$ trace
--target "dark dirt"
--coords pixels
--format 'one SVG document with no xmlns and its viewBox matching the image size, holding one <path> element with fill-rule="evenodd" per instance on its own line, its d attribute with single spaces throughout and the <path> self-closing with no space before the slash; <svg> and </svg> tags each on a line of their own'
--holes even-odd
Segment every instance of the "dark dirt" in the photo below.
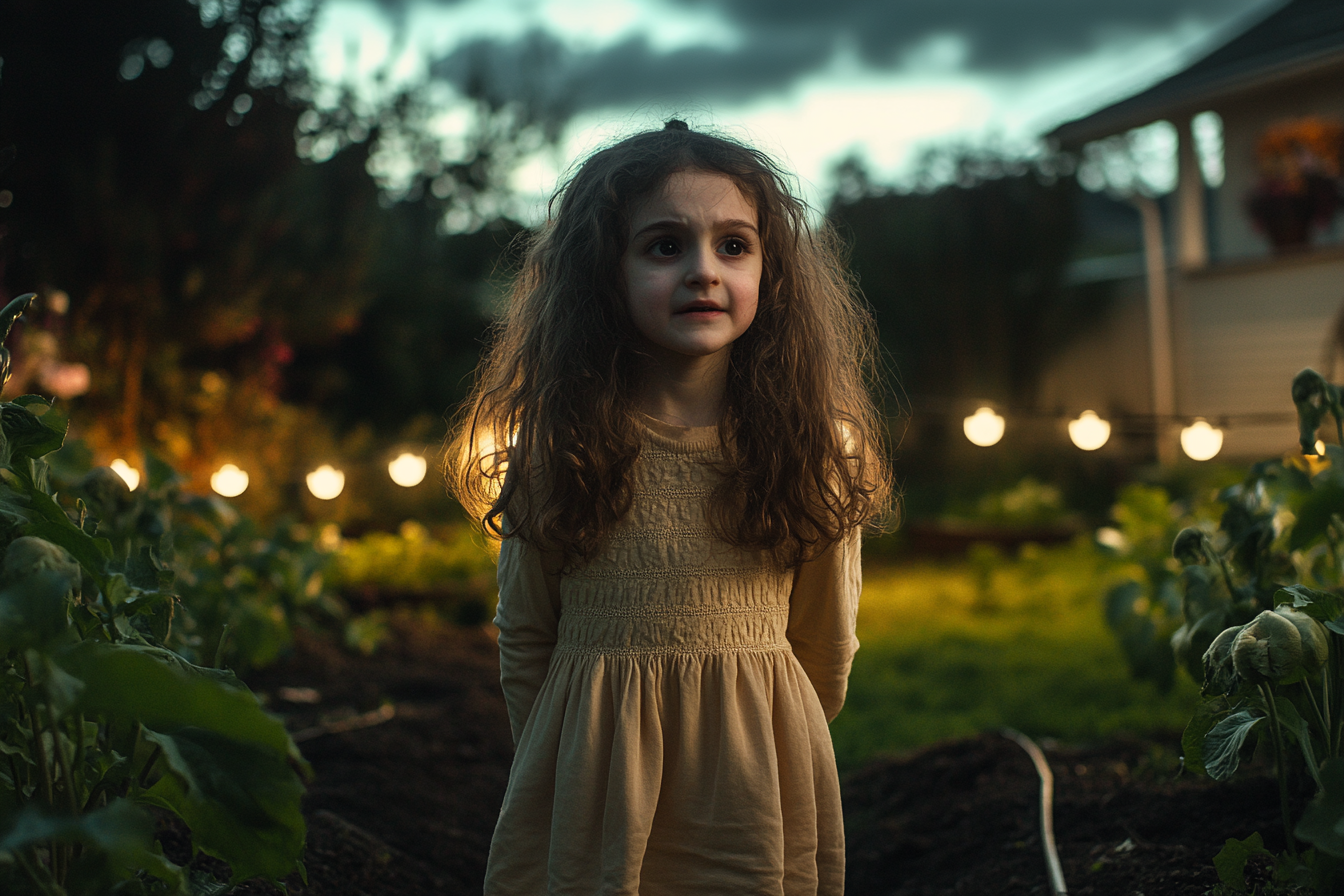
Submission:
<svg viewBox="0 0 1344 896">
<path fill-rule="evenodd" d="M 250 683 L 303 739 L 300 746 L 317 774 L 308 794 L 307 885 L 293 875 L 287 883 L 294 896 L 453 896 L 480 893 L 489 839 L 505 787 L 512 750 L 493 641 L 483 629 L 459 629 L 408 616 L 395 622 L 396 635 L 373 657 L 354 656 L 312 635 L 300 638 L 286 663 L 250 677 Z M 947 894 L 1049 894 L 1038 816 L 1039 781 L 1027 753 L 1000 734 L 987 734 L 968 740 L 939 744 L 902 758 L 878 761 L 847 778 L 844 789 L 849 847 L 847 892 L 853 896 Z M 1120 740 L 1082 748 L 1044 744 L 1055 778 L 1055 832 L 1068 891 L 1077 896 L 1201 896 L 1218 881 L 1210 862 L 1226 839 L 1261 832 L 1270 850 L 1283 848 L 1275 784 L 1263 769 L 1223 785 L 1177 771 L 1177 736 L 1156 741 Z M 275 888 L 253 881 L 242 893 L 275 894 Z M 168 848 L 170 856 L 186 845 L 181 834 Z M 221 863 L 205 860 L 201 867 L 223 873 Z"/>
</svg>

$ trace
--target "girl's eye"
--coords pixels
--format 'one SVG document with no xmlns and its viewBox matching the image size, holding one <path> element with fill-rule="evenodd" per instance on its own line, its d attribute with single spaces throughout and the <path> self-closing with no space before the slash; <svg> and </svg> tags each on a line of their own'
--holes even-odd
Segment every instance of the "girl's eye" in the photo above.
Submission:
<svg viewBox="0 0 1344 896">
<path fill-rule="evenodd" d="M 674 240 L 664 238 L 658 240 L 651 245 L 649 250 L 650 254 L 659 257 L 670 257 L 676 254 L 678 250 L 678 247 Z"/>
<path fill-rule="evenodd" d="M 745 242 L 737 238 L 730 238 L 724 244 L 722 250 L 724 254 L 731 256 L 739 256 L 747 252 L 747 246 Z"/>
</svg>

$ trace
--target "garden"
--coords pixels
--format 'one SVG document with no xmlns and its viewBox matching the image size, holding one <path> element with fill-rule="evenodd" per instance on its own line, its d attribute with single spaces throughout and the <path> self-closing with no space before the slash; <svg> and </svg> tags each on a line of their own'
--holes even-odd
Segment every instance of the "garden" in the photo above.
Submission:
<svg viewBox="0 0 1344 896">
<path fill-rule="evenodd" d="M 334 524 L 261 527 L 222 499 L 184 491 L 184 477 L 149 453 L 141 482 L 91 463 L 58 406 L 32 394 L 0 404 L 4 460 L 0 480 L 5 546 L 0 597 L 5 654 L 3 791 L 9 825 L 0 846 L 6 893 L 476 893 L 513 753 L 490 626 L 493 558 L 479 532 L 462 523 L 343 537 Z M 1333 892 L 1342 874 L 1344 687 L 1340 672 L 1343 455 L 1332 445 L 1241 470 L 1217 467 L 1179 482 L 1125 485 L 1103 526 L 1054 545 L 973 543 L 965 555 L 932 560 L 901 545 L 899 532 L 871 542 L 849 700 L 831 728 L 846 788 L 850 893 L 1047 892 L 1036 768 L 1011 737 L 1039 739 L 1053 772 L 1055 845 L 1068 884 L 1082 893 Z M 1005 532 L 1062 511 L 1058 491 L 1031 478 L 976 505 Z M 1344 420 L 1340 391 L 1308 369 L 1292 384 L 1306 449 L 1324 423 Z M 23 295 L 0 314 L 6 332 L 36 298 Z"/>
<path fill-rule="evenodd" d="M 0 893 L 70 896 L 478 894 L 515 749 L 499 682 L 494 545 L 444 490 L 442 446 L 515 270 L 524 223 L 513 179 L 525 160 L 556 151 L 570 110 L 539 89 L 511 96 L 485 67 L 458 73 L 462 132 L 443 137 L 441 82 L 406 83 L 375 100 L 323 87 L 303 61 L 319 3 L 133 0 L 67 22 L 56 4 L 16 3 L 22 28 L 0 29 L 0 286 L 0 464 Z M 830 727 L 843 787 L 849 894 L 1344 894 L 1344 395 L 1313 369 L 1280 384 L 1283 433 L 1297 429 L 1301 450 L 1230 464 L 1216 459 L 1223 434 L 1206 420 L 1187 421 L 1185 459 L 1154 458 L 1154 417 L 1039 408 L 1056 364 L 1131 299 L 1132 278 L 1086 278 L 1089 263 L 1138 253 L 1139 212 L 1109 194 L 1085 190 L 1078 160 L 1060 152 L 1022 158 L 998 147 L 937 146 L 925 153 L 913 187 L 881 184 L 856 157 L 837 164 L 824 216 L 843 240 L 881 338 L 875 385 L 889 416 L 902 519 L 866 540 L 857 652 L 843 710 Z M 1007 426 L 1037 433 L 1028 447 L 1000 445 Z"/>
</svg>

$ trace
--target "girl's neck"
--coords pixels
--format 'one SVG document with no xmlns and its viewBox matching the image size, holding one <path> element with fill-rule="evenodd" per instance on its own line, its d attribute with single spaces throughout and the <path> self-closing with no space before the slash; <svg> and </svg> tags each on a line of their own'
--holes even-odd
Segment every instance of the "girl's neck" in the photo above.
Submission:
<svg viewBox="0 0 1344 896">
<path fill-rule="evenodd" d="M 640 411 L 660 421 L 678 426 L 697 427 L 717 425 L 723 412 L 726 393 L 728 351 L 722 351 L 709 356 L 691 358 L 684 356 L 673 358 L 647 356 L 641 372 L 637 405 Z"/>
</svg>

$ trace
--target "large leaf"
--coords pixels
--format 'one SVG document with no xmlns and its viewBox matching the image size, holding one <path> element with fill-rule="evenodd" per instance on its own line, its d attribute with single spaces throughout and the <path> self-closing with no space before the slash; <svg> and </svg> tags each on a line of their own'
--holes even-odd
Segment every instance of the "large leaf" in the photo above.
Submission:
<svg viewBox="0 0 1344 896">
<path fill-rule="evenodd" d="M 28 490 L 30 523 L 22 529 L 24 534 L 39 537 L 65 548 L 87 570 L 101 582 L 113 553 L 110 542 L 103 538 L 95 538 L 85 533 L 69 519 L 64 510 L 48 495 L 40 490 L 30 486 Z"/>
<path fill-rule="evenodd" d="M 1142 584 L 1131 579 L 1123 581 L 1110 589 L 1105 598 L 1105 615 L 1107 623 L 1114 629 L 1119 629 L 1125 626 L 1135 615 L 1134 604 L 1145 596 L 1145 590 Z"/>
<path fill-rule="evenodd" d="M 278 719 L 266 713 L 250 691 L 222 683 L 214 670 L 199 669 L 181 662 L 166 662 L 164 657 L 125 645 L 85 641 L 61 651 L 52 658 L 59 666 L 85 683 L 76 708 L 87 713 L 101 713 L 110 717 L 133 720 L 162 732 L 188 726 L 202 728 L 246 744 L 251 744 L 282 759 L 298 758 L 297 749 Z"/>
<path fill-rule="evenodd" d="M 1247 891 L 1244 873 L 1247 861 L 1253 856 L 1272 856 L 1273 854 L 1264 848 L 1262 836 L 1257 831 L 1244 840 L 1228 839 L 1223 848 L 1214 858 L 1214 865 L 1221 883 L 1232 892 L 1240 893 Z"/>
<path fill-rule="evenodd" d="M 0 646 L 7 649 L 35 647 L 47 644 L 66 633 L 69 628 L 68 618 L 70 579 L 65 573 L 43 568 L 0 590 Z"/>
<path fill-rule="evenodd" d="M 85 843 L 86 855 L 82 862 L 86 878 L 93 858 L 116 878 L 129 878 L 137 869 L 143 869 L 171 884 L 181 885 L 181 869 L 166 860 L 153 846 L 153 821 L 144 810 L 119 797 L 106 806 L 80 816 L 52 815 L 32 803 L 15 816 L 0 842 L 0 855 L 11 857 L 20 850 L 52 841 Z"/>
<path fill-rule="evenodd" d="M 1301 749 L 1307 769 L 1320 788 L 1324 786 L 1319 775 L 1319 764 L 1316 758 L 1311 728 L 1308 722 L 1301 715 L 1294 704 L 1283 695 L 1276 699 L 1276 705 L 1282 725 L 1298 743 Z"/>
<path fill-rule="evenodd" d="M 7 402 L 0 405 L 0 425 L 3 429 L 8 443 L 11 461 L 21 458 L 38 458 L 59 448 L 64 441 L 65 431 L 64 421 L 53 415 L 54 428 L 46 424 L 43 417 L 39 417 L 27 408 L 17 403 Z M 31 400 L 28 404 L 38 404 Z"/>
<path fill-rule="evenodd" d="M 1335 619 L 1344 609 L 1344 600 L 1337 594 L 1312 588 L 1302 585 L 1289 585 L 1276 590 L 1273 601 L 1276 606 L 1288 603 L 1294 608 L 1302 610 L 1314 618 L 1323 622 Z"/>
<path fill-rule="evenodd" d="M 1251 709 L 1242 709 L 1218 721 L 1205 736 L 1202 747 L 1202 757 L 1205 770 L 1210 777 L 1220 781 L 1229 779 L 1239 765 L 1241 748 L 1253 728 L 1265 717 Z"/>
<path fill-rule="evenodd" d="M 301 810 L 302 785 L 282 757 L 266 750 L 240 743 L 199 728 L 183 728 L 172 732 L 146 731 L 146 737 L 161 748 L 169 771 L 146 794 L 156 803 L 178 812 L 191 830 L 196 848 L 230 863 L 234 883 L 260 875 L 277 880 L 298 869 L 305 838 L 305 825 Z"/>
<path fill-rule="evenodd" d="M 186 478 L 152 452 L 144 451 L 144 457 L 146 472 L 146 483 L 148 491 L 157 493 L 163 489 L 180 485 L 186 482 Z"/>
<path fill-rule="evenodd" d="M 1325 761 L 1319 773 L 1323 788 L 1304 810 L 1294 832 L 1297 837 L 1313 845 L 1322 853 L 1344 859 L 1344 759 L 1336 758 Z"/>
<path fill-rule="evenodd" d="M 1201 702 L 1196 706 L 1195 711 L 1182 736 L 1182 760 L 1184 767 L 1196 773 L 1205 773 L 1203 754 L 1205 738 L 1214 725 L 1229 713 L 1222 699 Z"/>
<path fill-rule="evenodd" d="M 1310 544 L 1324 534 L 1331 521 L 1332 514 L 1344 514 L 1344 483 L 1332 480 L 1317 483 L 1310 494 L 1304 500 L 1296 515 L 1297 519 L 1289 539 L 1289 550 L 1297 550 Z"/>
</svg>

